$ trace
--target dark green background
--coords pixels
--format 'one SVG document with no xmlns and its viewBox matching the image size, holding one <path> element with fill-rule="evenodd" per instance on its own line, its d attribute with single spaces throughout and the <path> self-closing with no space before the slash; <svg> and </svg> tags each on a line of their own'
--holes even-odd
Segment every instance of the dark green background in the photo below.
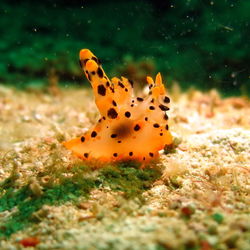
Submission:
<svg viewBox="0 0 250 250">
<path fill-rule="evenodd" d="M 126 66 L 127 61 L 150 60 L 154 62 L 156 71 L 161 71 L 170 84 L 174 80 L 178 81 L 182 87 L 195 86 L 202 89 L 219 88 L 224 95 L 245 93 L 250 91 L 250 0 L 221 0 L 205 1 L 193 0 L 159 1 L 87 1 L 29 1 L 1 1 L 0 8 L 0 52 L 1 56 L 0 65 L 0 79 L 2 83 L 14 84 L 18 86 L 24 86 L 33 81 L 47 79 L 49 70 L 54 67 L 62 82 L 77 84 L 83 81 L 78 63 L 78 53 L 81 48 L 89 48 L 101 59 L 107 73 L 115 72 L 118 66 Z"/>
</svg>

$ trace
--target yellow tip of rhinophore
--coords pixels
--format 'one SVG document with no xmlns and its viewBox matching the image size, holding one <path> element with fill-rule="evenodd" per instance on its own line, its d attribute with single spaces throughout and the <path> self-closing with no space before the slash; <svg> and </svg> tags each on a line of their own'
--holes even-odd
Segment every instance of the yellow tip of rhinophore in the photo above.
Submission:
<svg viewBox="0 0 250 250">
<path fill-rule="evenodd" d="M 148 84 L 153 84 L 154 82 L 152 78 L 153 77 L 147 76 L 146 79 Z"/>
<path fill-rule="evenodd" d="M 121 78 L 123 82 L 127 82 L 129 80 L 125 77 L 121 76 Z"/>
<path fill-rule="evenodd" d="M 119 80 L 119 78 L 118 77 L 114 77 L 111 79 L 112 83 L 117 84 L 118 84 Z"/>
<path fill-rule="evenodd" d="M 88 49 L 84 49 L 80 50 L 79 56 L 81 60 L 82 58 L 83 60 L 89 58 L 90 59 L 93 55 L 93 53 Z"/>
<path fill-rule="evenodd" d="M 98 67 L 97 63 L 93 60 L 88 60 L 85 67 L 86 67 L 86 70 L 91 71 L 96 71 Z"/>
<path fill-rule="evenodd" d="M 161 85 L 162 83 L 162 78 L 160 72 L 156 75 L 156 83 L 157 85 Z"/>
</svg>

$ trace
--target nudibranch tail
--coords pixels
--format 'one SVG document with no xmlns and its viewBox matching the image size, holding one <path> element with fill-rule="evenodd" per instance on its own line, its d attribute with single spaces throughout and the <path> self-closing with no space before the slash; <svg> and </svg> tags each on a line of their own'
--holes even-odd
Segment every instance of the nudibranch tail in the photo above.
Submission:
<svg viewBox="0 0 250 250">
<path fill-rule="evenodd" d="M 101 115 L 101 117 L 96 125 L 91 128 L 88 132 L 77 138 L 64 143 L 65 147 L 73 151 L 79 157 L 85 160 L 97 159 L 101 162 L 106 162 L 122 160 L 136 160 L 145 163 L 157 158 L 159 155 L 158 151 L 164 148 L 164 146 L 172 143 L 172 137 L 168 125 L 168 117 L 166 113 L 169 109 L 170 100 L 166 93 L 160 72 L 157 75 L 155 81 L 151 77 L 147 76 L 147 81 L 149 85 L 149 94 L 144 97 L 134 97 L 132 81 L 124 77 L 119 78 L 115 77 L 110 80 L 106 75 L 102 67 L 99 59 L 88 49 L 84 49 L 80 51 L 80 64 L 87 78 L 90 82 L 94 91 L 95 101 Z"/>
</svg>

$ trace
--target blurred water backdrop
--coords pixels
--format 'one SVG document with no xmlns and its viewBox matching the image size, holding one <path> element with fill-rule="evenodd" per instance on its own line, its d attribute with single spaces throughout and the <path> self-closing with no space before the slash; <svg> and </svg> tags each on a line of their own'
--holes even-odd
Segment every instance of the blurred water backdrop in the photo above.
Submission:
<svg viewBox="0 0 250 250">
<path fill-rule="evenodd" d="M 38 85 L 45 82 L 51 74 L 55 74 L 61 82 L 68 85 L 73 84 L 78 85 L 86 82 L 78 65 L 78 53 L 81 48 L 89 48 L 102 60 L 105 70 L 112 76 L 120 74 L 137 77 L 148 73 L 153 74 L 161 70 L 169 85 L 177 81 L 184 90 L 192 86 L 205 90 L 212 88 L 218 88 L 223 95 L 242 94 L 250 94 L 250 1 L 244 0 L 187 0 L 145 1 L 77 0 L 54 1 L 46 0 L 41 1 L 25 0 L 21 1 L 1 0 L 0 7 L 0 52 L 1 56 L 0 65 L 0 82 L 6 84 L 13 84 L 19 87 L 24 87 L 30 84 Z"/>
</svg>

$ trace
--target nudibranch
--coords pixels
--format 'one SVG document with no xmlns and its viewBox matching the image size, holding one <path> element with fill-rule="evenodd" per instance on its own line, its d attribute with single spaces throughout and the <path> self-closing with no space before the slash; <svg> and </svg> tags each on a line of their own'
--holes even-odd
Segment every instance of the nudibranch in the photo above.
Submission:
<svg viewBox="0 0 250 250">
<path fill-rule="evenodd" d="M 157 73 L 155 81 L 150 77 L 146 77 L 149 85 L 149 94 L 145 97 L 135 97 L 133 91 L 133 82 L 124 77 L 119 78 L 115 77 L 110 80 L 105 73 L 98 58 L 89 49 L 82 49 L 80 52 L 80 65 L 86 76 L 93 88 L 96 104 L 101 116 L 97 123 L 90 130 L 79 137 L 63 143 L 65 147 L 69 149 L 77 156 L 87 161 L 96 160 L 102 163 L 115 161 L 132 160 L 138 161 L 142 163 L 147 163 L 159 157 L 159 150 L 172 143 L 172 137 L 169 131 L 167 110 L 168 112 L 170 100 L 166 93 L 165 87 L 162 82 L 161 73 Z"/>
</svg>

